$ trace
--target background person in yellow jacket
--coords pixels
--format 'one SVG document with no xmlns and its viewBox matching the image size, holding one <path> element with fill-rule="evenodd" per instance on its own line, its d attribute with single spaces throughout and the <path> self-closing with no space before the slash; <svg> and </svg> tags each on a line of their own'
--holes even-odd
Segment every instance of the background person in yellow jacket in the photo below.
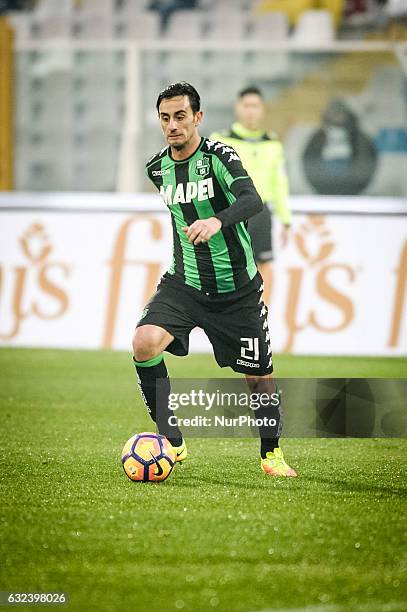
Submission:
<svg viewBox="0 0 407 612">
<path fill-rule="evenodd" d="M 284 227 L 282 240 L 283 244 L 286 242 L 291 221 L 291 213 L 288 202 L 288 180 L 285 169 L 283 144 L 273 135 L 266 132 L 262 126 L 265 114 L 265 105 L 261 91 L 256 87 L 249 87 L 239 92 L 235 107 L 236 120 L 229 129 L 211 134 L 211 139 L 220 141 L 234 148 L 240 157 L 244 167 L 253 181 L 258 192 L 263 200 L 264 208 L 262 212 L 249 219 L 248 227 L 252 240 L 257 266 L 264 280 L 264 300 L 267 304 L 270 300 L 271 286 L 271 262 L 273 258 L 272 235 L 272 210 Z"/>
</svg>

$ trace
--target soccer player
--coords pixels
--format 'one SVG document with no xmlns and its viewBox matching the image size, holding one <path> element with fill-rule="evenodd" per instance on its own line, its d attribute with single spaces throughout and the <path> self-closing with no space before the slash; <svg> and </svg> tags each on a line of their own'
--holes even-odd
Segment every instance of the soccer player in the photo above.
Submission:
<svg viewBox="0 0 407 612">
<path fill-rule="evenodd" d="M 274 394 L 277 387 L 271 375 L 273 368 L 266 307 L 261 299 L 262 280 L 256 266 L 246 224 L 247 219 L 262 210 L 262 202 L 252 182 L 233 148 L 200 136 L 198 130 L 203 114 L 200 108 L 200 97 L 193 85 L 184 82 L 170 85 L 159 94 L 156 106 L 161 127 L 168 145 L 148 161 L 146 173 L 161 194 L 171 214 L 173 234 L 173 259 L 171 267 L 163 276 L 154 295 L 144 310 L 133 337 L 134 362 L 143 399 L 160 433 L 164 433 L 176 450 L 178 462 L 187 457 L 186 445 L 178 426 L 168 432 L 170 382 L 163 357 L 164 350 L 183 357 L 188 354 L 190 331 L 196 327 L 202 328 L 211 342 L 217 363 L 246 375 L 250 392 Z M 280 409 L 270 404 L 256 410 L 256 418 L 276 418 L 277 427 L 261 426 L 259 430 L 261 441 L 261 466 L 264 472 L 274 476 L 296 476 L 295 471 L 288 466 L 279 447 Z"/>
<path fill-rule="evenodd" d="M 291 222 L 291 213 L 288 202 L 288 180 L 285 170 L 284 153 L 282 144 L 274 135 L 270 135 L 261 127 L 265 113 L 265 105 L 261 91 L 256 87 L 248 87 L 240 92 L 235 106 L 236 122 L 232 124 L 230 129 L 210 135 L 211 139 L 220 141 L 234 148 L 242 161 L 243 165 L 252 179 L 264 205 L 261 213 L 249 219 L 248 230 L 252 240 L 257 266 L 264 280 L 265 289 L 263 295 L 266 304 L 270 304 L 271 282 L 271 263 L 273 259 L 272 236 L 272 209 L 284 227 L 282 243 L 286 243 Z"/>
</svg>

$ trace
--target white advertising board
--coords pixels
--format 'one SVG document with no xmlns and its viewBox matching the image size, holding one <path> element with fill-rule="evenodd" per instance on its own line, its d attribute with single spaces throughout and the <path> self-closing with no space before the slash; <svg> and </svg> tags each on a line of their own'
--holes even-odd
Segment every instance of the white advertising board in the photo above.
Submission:
<svg viewBox="0 0 407 612">
<path fill-rule="evenodd" d="M 172 251 L 172 231 L 168 213 L 156 196 L 81 195 L 69 194 L 50 196 L 5 194 L 0 197 L 0 346 L 130 349 L 133 330 L 146 302 L 169 263 Z M 337 214 L 342 202 L 329 201 L 325 215 L 322 199 L 316 199 L 315 213 L 310 212 L 309 199 L 293 198 L 294 217 L 291 235 L 287 246 L 279 249 L 279 226 L 275 224 L 275 241 L 277 256 L 272 268 L 272 294 L 270 302 L 270 323 L 273 351 L 298 354 L 407 355 L 407 214 L 356 214 L 358 199 L 354 199 L 354 211 Z M 210 346 L 202 332 L 196 330 L 191 337 L 191 351 L 210 351 Z M 376 199 L 372 204 L 372 210 L 384 211 L 387 207 Z M 352 211 L 350 199 L 344 199 L 344 210 Z"/>
</svg>

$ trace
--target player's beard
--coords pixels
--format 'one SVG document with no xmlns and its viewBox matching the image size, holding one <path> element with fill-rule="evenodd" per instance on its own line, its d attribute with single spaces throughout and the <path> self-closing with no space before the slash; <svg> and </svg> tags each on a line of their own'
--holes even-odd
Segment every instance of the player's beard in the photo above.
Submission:
<svg viewBox="0 0 407 612">
<path fill-rule="evenodd" d="M 171 141 L 169 141 L 171 148 L 178 152 L 182 151 L 183 149 L 187 147 L 191 140 L 191 136 L 188 137 L 188 134 L 182 142 L 175 143 L 171 143 Z"/>
<path fill-rule="evenodd" d="M 183 150 L 187 144 L 187 141 L 182 142 L 178 143 L 171 143 L 171 141 L 169 141 L 169 143 L 172 149 L 179 151 Z"/>
</svg>

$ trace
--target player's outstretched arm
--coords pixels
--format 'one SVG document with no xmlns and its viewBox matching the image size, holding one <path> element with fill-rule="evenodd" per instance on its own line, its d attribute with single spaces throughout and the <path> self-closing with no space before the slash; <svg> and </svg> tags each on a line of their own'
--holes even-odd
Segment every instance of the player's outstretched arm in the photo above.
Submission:
<svg viewBox="0 0 407 612">
<path fill-rule="evenodd" d="M 231 192 L 235 195 L 236 200 L 232 205 L 216 214 L 215 218 L 221 221 L 224 228 L 246 220 L 262 211 L 263 207 L 263 203 L 250 177 L 248 177 L 240 180 L 235 180 L 230 187 Z"/>
</svg>

